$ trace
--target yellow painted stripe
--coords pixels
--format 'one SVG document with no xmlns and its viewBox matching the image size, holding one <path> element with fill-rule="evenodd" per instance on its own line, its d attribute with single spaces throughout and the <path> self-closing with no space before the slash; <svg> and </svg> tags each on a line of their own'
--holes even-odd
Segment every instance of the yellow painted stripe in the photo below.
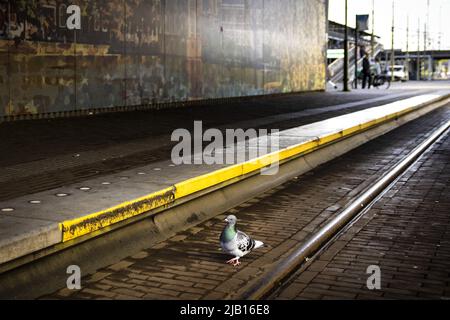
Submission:
<svg viewBox="0 0 450 320">
<path fill-rule="evenodd" d="M 338 132 L 327 136 L 321 137 L 319 140 L 319 145 L 323 145 L 339 139 L 343 137 L 343 136 L 342 132 Z"/>
<path fill-rule="evenodd" d="M 194 193 L 208 188 L 226 181 L 242 175 L 242 164 L 238 164 L 203 175 L 189 179 L 174 185 L 175 189 L 175 198 L 178 199 L 190 195 Z"/>
<path fill-rule="evenodd" d="M 280 153 L 276 152 L 274 153 L 265 155 L 242 164 L 243 174 L 243 175 L 251 173 L 257 171 L 274 163 L 278 163 L 280 159 L 279 158 L 279 154 Z"/>
<path fill-rule="evenodd" d="M 65 242 L 87 234 L 116 223 L 125 220 L 143 213 L 168 204 L 174 200 L 174 188 L 172 187 L 148 195 L 137 199 L 126 202 L 108 209 L 75 219 L 62 222 L 59 226 L 62 231 L 62 241 Z"/>
<path fill-rule="evenodd" d="M 273 153 L 256 158 L 240 164 L 234 165 L 183 181 L 167 189 L 161 190 L 143 197 L 122 203 L 114 207 L 79 218 L 62 222 L 60 226 L 62 233 L 62 241 L 65 242 L 101 229 L 160 207 L 169 205 L 176 200 L 217 185 L 230 180 L 247 174 L 256 172 L 261 169 L 284 160 L 292 158 L 315 149 L 318 147 L 355 133 L 366 130 L 379 124 L 394 119 L 417 108 L 411 107 L 361 124 L 344 129 L 340 132 L 328 135 L 315 140 L 288 147 Z"/>
<path fill-rule="evenodd" d="M 345 137 L 347 136 L 355 133 L 362 130 L 362 129 L 361 125 L 355 125 L 357 126 L 353 126 L 349 128 L 344 129 L 342 132 L 343 137 Z"/>
</svg>

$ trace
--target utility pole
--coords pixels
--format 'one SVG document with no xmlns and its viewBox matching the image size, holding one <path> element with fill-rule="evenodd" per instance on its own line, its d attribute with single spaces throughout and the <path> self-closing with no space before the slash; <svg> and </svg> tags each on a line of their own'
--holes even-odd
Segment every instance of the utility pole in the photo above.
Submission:
<svg viewBox="0 0 450 320">
<path fill-rule="evenodd" d="M 407 31 L 406 40 L 406 71 L 408 75 L 408 79 L 409 77 L 409 43 L 409 13 L 407 16 L 407 26 L 406 33 Z"/>
<path fill-rule="evenodd" d="M 428 75 L 427 64 L 428 66 L 427 59 L 428 61 L 427 56 L 427 24 L 425 21 L 424 28 L 424 38 L 423 57 L 422 61 L 424 74 L 423 75 L 424 80 L 427 80 L 428 76 L 427 73 Z"/>
<path fill-rule="evenodd" d="M 358 22 L 357 17 L 356 15 L 355 32 L 355 55 L 354 78 L 355 76 L 354 85 L 355 89 L 359 88 L 358 87 L 358 47 L 358 32 L 359 34 L 358 26 Z"/>
<path fill-rule="evenodd" d="M 427 50 L 427 25 L 425 22 L 424 27 L 424 55 L 426 54 Z"/>
<path fill-rule="evenodd" d="M 430 35 L 429 37 L 430 29 L 429 13 L 430 11 L 430 0 L 427 0 L 427 8 L 426 35 L 426 48 L 428 48 L 431 44 L 429 43 Z M 426 59 L 427 63 L 427 80 L 431 80 L 431 60 L 429 54 Z M 427 53 L 427 49 L 425 49 L 425 54 Z"/>
<path fill-rule="evenodd" d="M 391 80 L 393 83 L 394 79 L 394 66 L 395 62 L 394 45 L 394 39 L 395 21 L 394 17 L 395 15 L 395 0 L 393 0 L 392 3 L 392 23 L 391 42 L 391 50 L 392 48 L 391 57 Z"/>
<path fill-rule="evenodd" d="M 375 44 L 374 25 L 375 14 L 374 1 L 376 0 L 372 0 L 372 26 L 371 43 L 371 52 L 372 58 L 375 58 Z"/>
<path fill-rule="evenodd" d="M 420 52 L 420 17 L 418 20 L 418 26 L 417 43 L 418 47 L 417 48 L 417 73 L 416 80 L 420 80 L 421 73 Z"/>
<path fill-rule="evenodd" d="M 343 90 L 344 92 L 348 92 L 350 91 L 348 87 L 348 65 L 349 61 L 348 48 L 348 0 L 345 0 L 345 20 L 344 41 L 344 67 L 343 86 Z"/>
<path fill-rule="evenodd" d="M 428 44 L 430 36 L 429 35 L 430 31 L 429 30 L 429 16 L 430 4 L 430 0 L 427 0 L 427 12 L 425 33 L 426 39 L 426 48 L 428 48 L 429 42 Z M 427 50 L 428 49 L 425 49 L 425 53 Z"/>
<path fill-rule="evenodd" d="M 406 51 L 408 58 L 409 56 L 409 13 L 407 16 L 407 24 L 406 33 L 407 31 L 406 40 Z"/>
<path fill-rule="evenodd" d="M 439 37 L 438 46 L 439 52 L 441 49 L 442 33 L 442 5 L 441 3 L 440 8 L 439 14 L 440 12 L 439 19 Z"/>
<path fill-rule="evenodd" d="M 428 28 L 429 18 L 428 14 L 429 8 L 429 0 L 427 2 L 427 8 L 426 19 L 424 23 L 424 36 L 423 34 L 424 40 L 424 45 L 423 49 L 424 49 L 423 57 L 424 57 L 423 61 L 424 79 L 425 81 L 428 77 L 428 71 L 427 64 L 428 66 L 427 59 L 428 39 Z"/>
</svg>

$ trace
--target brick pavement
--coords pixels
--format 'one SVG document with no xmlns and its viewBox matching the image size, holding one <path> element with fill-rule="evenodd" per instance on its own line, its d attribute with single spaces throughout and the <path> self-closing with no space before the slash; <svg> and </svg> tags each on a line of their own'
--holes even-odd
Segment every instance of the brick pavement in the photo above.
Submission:
<svg viewBox="0 0 450 320">
<path fill-rule="evenodd" d="M 435 145 L 408 171 L 395 184 L 366 214 L 341 236 L 288 285 L 271 297 L 278 299 L 441 299 L 450 300 L 450 137 L 447 133 L 445 138 Z M 381 290 L 368 290 L 366 285 L 367 277 L 366 270 L 369 265 L 378 265 L 381 269 Z"/>
<path fill-rule="evenodd" d="M 450 118 L 450 105 L 379 138 L 317 169 L 289 182 L 223 214 L 178 234 L 168 240 L 142 251 L 112 265 L 99 270 L 94 275 L 83 277 L 81 291 L 71 291 L 64 289 L 42 298 L 61 299 L 223 299 L 260 273 L 302 241 L 312 232 L 316 230 L 353 196 L 368 186 L 385 170 L 413 149 L 420 141 L 424 140 L 430 129 L 445 119 Z M 270 245 L 243 258 L 241 267 L 235 269 L 224 263 L 227 257 L 220 252 L 218 238 L 224 225 L 223 218 L 230 213 L 237 215 L 240 229 Z M 343 271 L 343 266 L 339 265 L 330 270 L 337 272 Z M 349 291 L 342 293 L 350 298 L 354 295 Z M 316 288 L 308 294 L 313 295 L 320 289 Z M 313 276 L 313 270 L 304 275 Z"/>
</svg>

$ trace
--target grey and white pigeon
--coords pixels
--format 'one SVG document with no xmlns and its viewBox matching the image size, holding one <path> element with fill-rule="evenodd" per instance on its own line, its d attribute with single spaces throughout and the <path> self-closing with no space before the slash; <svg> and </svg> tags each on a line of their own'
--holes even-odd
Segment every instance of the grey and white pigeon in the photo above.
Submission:
<svg viewBox="0 0 450 320">
<path fill-rule="evenodd" d="M 236 229 L 236 225 L 237 219 L 234 215 L 229 215 L 225 220 L 227 223 L 227 225 L 222 232 L 220 238 L 220 243 L 223 251 L 228 254 L 235 257 L 225 262 L 235 266 L 241 265 L 239 259 L 249 253 L 253 250 L 264 246 L 263 242 L 253 239 L 243 232 Z"/>
</svg>

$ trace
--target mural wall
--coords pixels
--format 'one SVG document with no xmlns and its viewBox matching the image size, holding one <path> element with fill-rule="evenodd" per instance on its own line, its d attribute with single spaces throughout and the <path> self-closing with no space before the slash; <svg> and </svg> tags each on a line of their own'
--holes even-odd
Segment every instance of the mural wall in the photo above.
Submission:
<svg viewBox="0 0 450 320">
<path fill-rule="evenodd" d="M 55 0 L 0 0 L 0 116 L 122 106 L 128 106 L 154 103 L 325 89 L 326 22 L 326 0 Z M 67 6 L 75 4 L 81 8 L 81 30 L 67 29 Z"/>
</svg>

